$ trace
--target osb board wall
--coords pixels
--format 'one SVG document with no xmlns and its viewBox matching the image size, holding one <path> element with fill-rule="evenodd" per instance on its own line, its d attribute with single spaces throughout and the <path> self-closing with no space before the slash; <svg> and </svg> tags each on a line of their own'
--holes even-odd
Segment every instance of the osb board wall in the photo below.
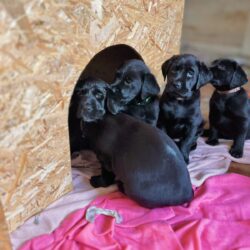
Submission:
<svg viewBox="0 0 250 250">
<path fill-rule="evenodd" d="M 5 221 L 5 217 L 1 202 L 0 203 L 0 249 L 3 250 L 11 250 L 11 246 L 9 238 L 7 226 Z"/>
<path fill-rule="evenodd" d="M 0 118 L 0 191 L 9 230 L 13 230 L 26 219 L 46 206 L 71 188 L 70 163 L 67 122 L 69 101 L 75 84 L 82 71 L 92 57 L 102 49 L 115 44 L 128 44 L 137 50 L 156 75 L 160 84 L 162 80 L 160 68 L 163 61 L 179 51 L 179 47 L 184 1 L 180 0 L 127 0 L 122 1 L 112 0 L 108 1 L 96 0 L 91 1 L 67 0 L 19 0 L 13 1 L 1 0 L 0 5 Z"/>
</svg>

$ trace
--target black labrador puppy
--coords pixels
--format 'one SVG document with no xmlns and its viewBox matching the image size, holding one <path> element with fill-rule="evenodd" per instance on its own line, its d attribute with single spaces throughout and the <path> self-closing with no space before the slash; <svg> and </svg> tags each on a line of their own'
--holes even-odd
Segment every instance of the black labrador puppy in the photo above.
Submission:
<svg viewBox="0 0 250 250">
<path fill-rule="evenodd" d="M 123 113 L 117 115 L 107 114 L 105 110 L 105 99 L 109 85 L 102 81 L 97 79 L 86 79 L 86 83 L 77 91 L 81 98 L 78 110 L 78 117 L 82 119 L 83 123 L 83 133 L 89 142 L 90 147 L 96 154 L 102 165 L 102 174 L 99 176 L 93 176 L 90 181 L 94 187 L 105 187 L 111 185 L 116 181 L 120 190 L 143 206 L 151 208 L 169 205 L 175 205 L 182 204 L 191 200 L 193 195 L 189 174 L 182 156 L 174 142 L 162 131 L 133 117 Z"/>
<path fill-rule="evenodd" d="M 233 144 L 230 150 L 230 153 L 233 157 L 238 158 L 242 157 L 243 153 L 244 142 L 246 138 L 250 138 L 249 124 L 250 114 L 250 109 L 248 97 L 246 91 L 241 86 L 248 82 L 247 75 L 236 61 L 227 59 L 220 59 L 212 62 L 211 70 L 213 74 L 212 84 L 216 89 L 211 97 L 210 102 L 209 122 L 210 122 L 209 136 L 207 143 L 211 145 L 215 145 L 219 143 L 218 138 L 233 139 Z"/>
<path fill-rule="evenodd" d="M 160 89 L 154 76 L 150 71 L 143 61 L 135 59 L 131 59 L 133 60 L 128 60 L 117 70 L 114 81 L 111 85 L 113 90 L 108 96 L 108 109 L 112 114 L 116 114 L 120 112 L 124 112 L 149 124 L 156 126 L 157 121 L 159 113 L 159 101 L 158 96 Z"/>
<path fill-rule="evenodd" d="M 203 120 L 200 108 L 200 87 L 209 81 L 212 77 L 211 73 L 204 63 L 200 62 L 195 56 L 187 54 L 176 55 L 165 62 L 162 66 L 162 71 L 165 81 L 167 78 L 167 84 L 160 100 L 160 112 L 158 124 L 158 127 L 162 129 L 173 139 L 179 139 L 179 142 L 177 142 L 186 162 L 189 163 L 189 154 L 191 150 L 195 148 L 197 139 L 203 132 Z"/>
</svg>

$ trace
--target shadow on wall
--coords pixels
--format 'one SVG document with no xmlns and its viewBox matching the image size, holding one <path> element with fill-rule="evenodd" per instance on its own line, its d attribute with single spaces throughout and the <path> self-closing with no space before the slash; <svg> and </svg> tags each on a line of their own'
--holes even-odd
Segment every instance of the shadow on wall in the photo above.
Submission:
<svg viewBox="0 0 250 250">
<path fill-rule="evenodd" d="M 80 120 L 76 118 L 76 114 L 78 103 L 78 99 L 75 91 L 81 82 L 83 80 L 88 77 L 94 77 L 99 78 L 111 84 L 114 79 L 115 73 L 117 69 L 121 66 L 124 61 L 131 59 L 138 59 L 143 60 L 139 53 L 134 49 L 127 45 L 121 44 L 108 47 L 98 53 L 93 57 L 85 68 L 82 72 L 75 86 L 70 102 L 68 120 L 69 133 L 70 147 L 71 154 L 76 151 L 87 148 L 86 142 L 83 139 L 81 135 Z"/>
</svg>

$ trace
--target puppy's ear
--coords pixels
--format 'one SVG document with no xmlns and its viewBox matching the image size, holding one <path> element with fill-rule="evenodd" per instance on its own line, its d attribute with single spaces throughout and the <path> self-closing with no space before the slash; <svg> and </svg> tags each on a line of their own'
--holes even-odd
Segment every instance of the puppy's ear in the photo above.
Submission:
<svg viewBox="0 0 250 250">
<path fill-rule="evenodd" d="M 219 59 L 217 59 L 211 62 L 211 66 L 214 66 L 218 64 L 218 62 L 219 64 L 221 60 Z"/>
<path fill-rule="evenodd" d="M 247 83 L 248 81 L 246 73 L 244 71 L 240 65 L 236 62 L 235 61 L 235 65 L 234 68 L 235 66 L 234 72 L 232 76 L 231 82 L 230 83 L 230 87 L 234 88 L 235 87 L 241 86 Z"/>
<path fill-rule="evenodd" d="M 163 76 L 164 78 L 165 79 L 167 75 L 172 64 L 178 56 L 176 55 L 173 56 L 169 59 L 164 62 L 161 67 Z"/>
<path fill-rule="evenodd" d="M 148 97 L 149 96 L 155 96 L 159 94 L 160 90 L 160 88 L 156 80 L 156 79 L 153 74 L 149 73 L 146 73 L 145 75 L 144 73 L 142 86 L 141 93 L 141 98 L 144 99 Z"/>
<path fill-rule="evenodd" d="M 203 62 L 199 62 L 198 64 L 199 72 L 197 80 L 196 87 L 197 90 L 201 87 L 207 83 L 211 80 L 213 76 L 211 71 Z"/>
</svg>

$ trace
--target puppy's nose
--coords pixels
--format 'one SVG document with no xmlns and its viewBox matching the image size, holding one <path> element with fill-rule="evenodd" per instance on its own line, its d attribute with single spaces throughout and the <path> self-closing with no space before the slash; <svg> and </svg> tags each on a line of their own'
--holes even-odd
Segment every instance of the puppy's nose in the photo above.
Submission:
<svg viewBox="0 0 250 250">
<path fill-rule="evenodd" d="M 188 93 L 188 90 L 186 89 L 182 89 L 181 93 L 184 94 Z"/>
<path fill-rule="evenodd" d="M 112 87 L 111 90 L 114 95 L 117 91 L 117 88 L 116 87 Z"/>
<path fill-rule="evenodd" d="M 83 108 L 87 111 L 91 111 L 91 104 L 89 103 L 84 103 Z"/>
<path fill-rule="evenodd" d="M 129 98 L 131 95 L 131 91 L 130 91 L 126 89 L 123 89 L 119 91 L 119 95 L 120 94 L 122 98 Z"/>
<path fill-rule="evenodd" d="M 182 86 L 180 82 L 175 82 L 174 85 L 176 89 L 181 89 L 181 85 Z"/>
</svg>

